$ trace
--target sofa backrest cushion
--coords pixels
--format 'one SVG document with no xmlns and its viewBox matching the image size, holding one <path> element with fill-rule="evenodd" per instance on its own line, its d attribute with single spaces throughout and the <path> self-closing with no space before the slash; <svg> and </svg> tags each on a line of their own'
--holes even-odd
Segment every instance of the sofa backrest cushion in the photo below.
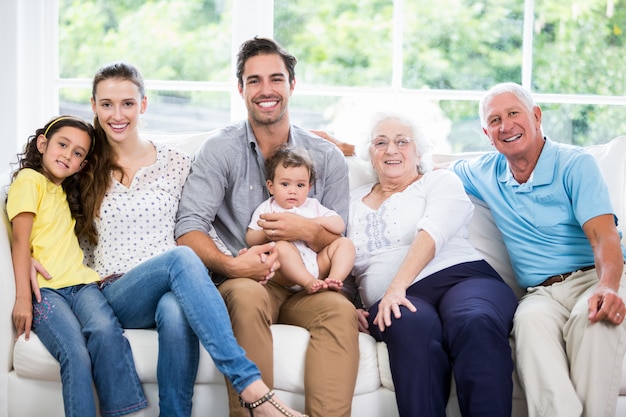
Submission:
<svg viewBox="0 0 626 417">
<path fill-rule="evenodd" d="M 593 155 L 596 159 L 604 176 L 608 186 L 612 204 L 618 218 L 618 228 L 622 234 L 622 244 L 626 247 L 626 143 L 626 136 L 619 136 L 605 144 L 586 147 L 587 151 Z"/>
</svg>

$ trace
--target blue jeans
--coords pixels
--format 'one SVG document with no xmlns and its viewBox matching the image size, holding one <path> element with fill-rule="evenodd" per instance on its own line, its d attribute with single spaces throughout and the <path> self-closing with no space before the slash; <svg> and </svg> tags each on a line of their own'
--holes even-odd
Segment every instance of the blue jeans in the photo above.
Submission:
<svg viewBox="0 0 626 417">
<path fill-rule="evenodd" d="M 41 341 L 60 364 L 65 414 L 66 417 L 96 417 L 96 408 L 92 385 L 92 379 L 98 393 L 100 413 L 103 417 L 126 415 L 144 408 L 148 405 L 137 376 L 129 343 L 123 335 L 123 330 L 106 299 L 95 284 L 70 286 L 62 289 L 41 288 L 42 302 L 38 304 L 33 296 L 33 329 Z"/>
<path fill-rule="evenodd" d="M 156 326 L 159 336 L 159 351 L 157 374 L 159 386 L 160 412 L 162 416 L 190 416 L 193 391 L 199 358 L 198 339 L 211 356 L 218 370 L 224 374 L 239 393 L 252 382 L 261 378 L 258 367 L 246 357 L 245 352 L 238 344 L 233 334 L 229 316 L 221 296 L 211 279 L 205 266 L 190 247 L 180 246 L 171 249 L 144 262 L 127 272 L 119 279 L 103 288 L 104 293 L 124 328 L 151 328 Z"/>
<path fill-rule="evenodd" d="M 370 309 L 369 323 L 372 336 L 387 343 L 391 370 L 400 417 L 418 416 L 445 417 L 445 410 L 450 390 L 450 373 L 454 374 L 460 410 L 463 416 L 481 417 L 511 417 L 513 380 L 512 379 L 513 363 L 509 341 L 513 317 L 517 304 L 517 299 L 512 290 L 484 260 L 459 264 L 435 273 L 411 285 L 406 291 L 407 297 L 418 310 L 413 314 L 405 306 L 400 307 L 402 316 L 398 319 L 392 316 L 392 325 L 381 333 L 373 323 L 378 311 L 379 302 Z"/>
</svg>

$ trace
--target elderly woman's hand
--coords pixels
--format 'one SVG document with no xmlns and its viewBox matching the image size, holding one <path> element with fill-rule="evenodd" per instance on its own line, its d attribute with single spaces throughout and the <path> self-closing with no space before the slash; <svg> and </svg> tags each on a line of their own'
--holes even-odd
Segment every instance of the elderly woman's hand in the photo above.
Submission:
<svg viewBox="0 0 626 417">
<path fill-rule="evenodd" d="M 413 303 L 406 298 L 406 290 L 402 289 L 398 289 L 390 287 L 379 302 L 378 311 L 373 323 L 378 326 L 379 329 L 382 333 L 386 327 L 390 327 L 392 323 L 391 316 L 393 312 L 394 318 L 399 319 L 401 316 L 400 306 L 403 305 L 411 312 L 416 312 L 417 310 Z"/>
</svg>

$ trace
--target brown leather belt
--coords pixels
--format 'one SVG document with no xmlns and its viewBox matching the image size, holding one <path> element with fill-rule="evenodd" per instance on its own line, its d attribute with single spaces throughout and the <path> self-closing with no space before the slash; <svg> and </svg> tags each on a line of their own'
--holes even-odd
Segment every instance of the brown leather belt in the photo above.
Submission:
<svg viewBox="0 0 626 417">
<path fill-rule="evenodd" d="M 540 284 L 542 286 L 549 286 L 555 283 L 561 282 L 563 281 L 575 272 L 580 271 L 587 271 L 595 268 L 595 265 L 592 265 L 580 268 L 575 271 L 570 272 L 562 274 L 555 275 L 550 277 Z"/>
<path fill-rule="evenodd" d="M 104 289 L 104 288 L 110 284 L 111 284 L 120 278 L 125 274 L 121 273 L 115 273 L 117 274 L 113 274 L 109 275 L 101 280 L 102 281 L 97 281 L 98 286 L 100 290 Z"/>
</svg>

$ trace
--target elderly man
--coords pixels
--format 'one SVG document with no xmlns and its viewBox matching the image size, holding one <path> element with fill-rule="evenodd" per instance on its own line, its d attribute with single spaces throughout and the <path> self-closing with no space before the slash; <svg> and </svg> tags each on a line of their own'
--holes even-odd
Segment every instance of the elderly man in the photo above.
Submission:
<svg viewBox="0 0 626 417">
<path fill-rule="evenodd" d="M 502 83 L 491 88 L 480 102 L 479 112 L 483 130 L 497 151 L 474 160 L 457 161 L 451 167 L 463 181 L 467 193 L 487 203 L 502 234 L 519 284 L 527 289 L 515 314 L 513 331 L 518 375 L 525 391 L 530 417 L 614 416 L 626 339 L 624 320 L 624 260 L 626 251 L 621 246 L 614 213 L 605 182 L 593 157 L 577 147 L 557 143 L 543 136 L 541 124 L 542 112 L 528 91 L 516 83 Z"/>
</svg>

